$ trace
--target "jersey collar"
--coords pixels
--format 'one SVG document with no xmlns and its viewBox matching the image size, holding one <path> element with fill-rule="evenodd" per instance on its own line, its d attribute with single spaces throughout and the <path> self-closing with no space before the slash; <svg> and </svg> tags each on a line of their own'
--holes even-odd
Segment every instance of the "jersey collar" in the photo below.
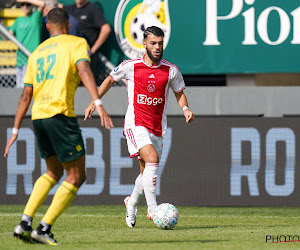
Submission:
<svg viewBox="0 0 300 250">
<path fill-rule="evenodd" d="M 145 53 L 142 58 L 142 61 L 147 67 L 152 68 L 156 68 L 160 67 L 160 66 L 162 62 L 162 60 L 158 63 L 160 64 L 154 65 L 150 65 L 146 63 L 144 59 L 145 55 Z"/>
</svg>

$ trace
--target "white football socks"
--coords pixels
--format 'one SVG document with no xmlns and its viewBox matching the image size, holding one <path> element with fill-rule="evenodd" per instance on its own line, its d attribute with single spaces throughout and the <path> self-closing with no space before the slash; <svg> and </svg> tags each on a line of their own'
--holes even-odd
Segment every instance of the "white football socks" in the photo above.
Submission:
<svg viewBox="0 0 300 250">
<path fill-rule="evenodd" d="M 135 186 L 128 202 L 129 204 L 130 205 L 135 207 L 139 202 L 141 198 L 144 194 L 144 191 L 142 179 L 142 175 L 140 174 L 139 174 L 135 182 Z"/>
<path fill-rule="evenodd" d="M 144 190 L 146 200 L 148 207 L 148 212 L 152 215 L 157 205 L 156 196 L 156 186 L 157 176 L 156 174 L 158 169 L 159 163 L 146 163 L 145 165 L 145 169 L 143 173 L 143 177 L 142 179 Z"/>
</svg>

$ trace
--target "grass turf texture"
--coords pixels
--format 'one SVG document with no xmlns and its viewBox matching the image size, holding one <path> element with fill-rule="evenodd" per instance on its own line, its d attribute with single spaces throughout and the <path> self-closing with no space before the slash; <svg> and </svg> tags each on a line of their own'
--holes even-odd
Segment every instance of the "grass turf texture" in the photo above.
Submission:
<svg viewBox="0 0 300 250">
<path fill-rule="evenodd" d="M 57 221 L 52 230 L 57 241 L 62 244 L 57 249 L 175 249 L 285 249 L 300 248 L 300 242 L 276 243 L 266 242 L 266 235 L 300 235 L 299 225 L 300 221 L 300 208 L 249 208 L 211 207 L 177 207 L 180 214 L 180 221 L 174 230 L 162 230 L 156 227 L 153 222 L 146 219 L 146 206 L 139 206 L 136 227 L 132 229 L 128 228 L 125 223 L 125 206 L 71 206 Z M 0 205 L 0 238 L 1 242 L 0 249 L 42 249 L 50 246 L 26 243 L 13 237 L 13 228 L 19 223 L 24 206 L 14 205 Z M 36 227 L 48 206 L 41 206 L 32 225 Z"/>
</svg>

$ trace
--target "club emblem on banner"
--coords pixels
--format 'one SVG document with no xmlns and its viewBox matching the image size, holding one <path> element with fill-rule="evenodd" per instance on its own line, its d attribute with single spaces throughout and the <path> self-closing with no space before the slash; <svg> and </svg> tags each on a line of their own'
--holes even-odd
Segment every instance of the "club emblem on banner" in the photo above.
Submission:
<svg viewBox="0 0 300 250">
<path fill-rule="evenodd" d="M 150 26 L 157 26 L 161 28 L 165 33 L 164 42 L 164 49 L 167 45 L 170 37 L 171 30 L 170 15 L 169 16 L 168 0 L 121 0 L 118 6 L 115 14 L 114 27 L 117 40 L 121 48 L 127 57 L 133 59 L 140 56 L 144 54 L 143 39 L 143 33 L 146 28 Z"/>
</svg>

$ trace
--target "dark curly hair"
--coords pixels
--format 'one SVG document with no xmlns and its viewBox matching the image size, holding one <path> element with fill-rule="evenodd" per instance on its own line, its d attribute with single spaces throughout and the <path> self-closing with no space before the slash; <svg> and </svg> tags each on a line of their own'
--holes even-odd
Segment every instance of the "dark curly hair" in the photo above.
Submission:
<svg viewBox="0 0 300 250">
<path fill-rule="evenodd" d="M 147 28 L 144 32 L 144 39 L 146 39 L 147 38 L 149 34 L 151 34 L 155 36 L 160 37 L 160 36 L 164 37 L 164 33 L 162 29 L 156 26 L 151 26 Z"/>
</svg>

